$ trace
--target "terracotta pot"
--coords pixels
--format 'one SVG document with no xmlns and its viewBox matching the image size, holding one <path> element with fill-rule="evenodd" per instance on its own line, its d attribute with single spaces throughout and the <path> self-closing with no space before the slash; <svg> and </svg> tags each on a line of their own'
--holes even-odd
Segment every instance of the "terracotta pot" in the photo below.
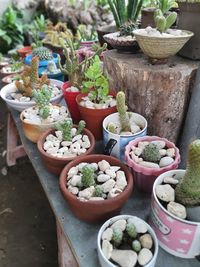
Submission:
<svg viewBox="0 0 200 267">
<path fill-rule="evenodd" d="M 113 47 L 108 43 L 107 42 L 104 38 L 103 36 L 110 33 L 116 32 L 117 30 L 116 26 L 105 26 L 103 27 L 99 27 L 97 30 L 98 38 L 101 45 L 101 46 L 105 43 L 107 43 L 108 46 L 106 47 L 109 49 L 113 49 Z"/>
<path fill-rule="evenodd" d="M 164 250 L 173 255 L 179 257 L 188 259 L 197 257 L 200 253 L 200 222 L 191 221 L 179 218 L 171 213 L 165 208 L 157 197 L 155 190 L 157 185 L 162 184 L 164 178 L 168 176 L 172 176 L 176 179 L 179 179 L 183 177 L 185 173 L 185 170 L 174 170 L 172 171 L 168 171 L 160 175 L 156 180 L 153 187 L 153 192 L 151 202 L 151 209 L 150 224 L 154 230 L 158 239 L 160 245 Z"/>
<path fill-rule="evenodd" d="M 133 188 L 133 178 L 130 171 L 124 164 L 114 157 L 102 155 L 91 155 L 82 157 L 71 162 L 65 167 L 61 173 L 60 178 L 60 188 L 62 192 L 64 197 L 68 203 L 72 211 L 76 217 L 82 220 L 93 223 L 105 220 L 119 213 L 122 207 L 131 195 Z M 113 198 L 100 201 L 81 201 L 75 196 L 70 192 L 68 190 L 66 186 L 66 179 L 68 171 L 73 167 L 77 165 L 82 162 L 92 163 L 94 162 L 96 163 L 102 160 L 105 160 L 109 162 L 111 166 L 119 166 L 125 173 L 127 181 L 127 186 L 124 191 L 117 196 Z"/>
<path fill-rule="evenodd" d="M 178 23 L 178 28 L 191 31 L 194 32 L 194 36 L 186 43 L 180 51 L 179 54 L 184 57 L 195 60 L 199 60 L 200 58 L 200 26 L 199 28 L 200 20 L 200 3 L 193 3 L 181 2 L 179 3 L 178 3 L 180 10 L 179 18 Z"/>
<path fill-rule="evenodd" d="M 41 135 L 40 136 L 37 142 L 37 146 L 42 159 L 45 166 L 48 171 L 54 174 L 59 175 L 62 170 L 67 163 L 68 165 L 68 163 L 76 158 L 79 158 L 87 155 L 92 153 L 94 150 L 95 145 L 95 141 L 94 137 L 90 131 L 86 129 L 83 130 L 83 133 L 88 136 L 91 144 L 90 148 L 83 154 L 79 156 L 66 158 L 61 158 L 55 157 L 49 154 L 43 149 L 43 145 L 46 139 L 46 138 L 49 134 L 53 134 L 55 133 L 55 129 L 50 129 L 46 131 Z M 77 128 L 77 125 L 75 125 L 73 126 Z"/>
<path fill-rule="evenodd" d="M 86 127 L 92 132 L 96 140 L 102 140 L 103 134 L 102 124 L 104 119 L 104 118 L 111 114 L 116 112 L 117 111 L 116 106 L 104 109 L 92 109 L 84 107 L 83 107 L 79 104 L 81 101 L 82 97 L 88 95 L 86 94 L 79 94 L 76 98 L 76 102 L 77 102 L 81 117 L 86 123 Z M 109 93 L 114 96 L 117 95 L 113 92 Z"/>
<path fill-rule="evenodd" d="M 17 50 L 17 51 L 20 56 L 20 57 L 25 58 L 28 53 L 29 55 L 32 51 L 32 47 L 30 46 L 27 46 L 23 47 Z"/>
<path fill-rule="evenodd" d="M 68 81 L 63 84 L 62 89 L 65 101 L 69 110 L 71 116 L 74 123 L 78 123 L 81 119 L 81 117 L 78 106 L 76 100 L 77 95 L 81 94 L 79 93 L 81 92 L 72 92 L 68 91 L 68 88 L 72 87 L 71 86 L 69 81 Z"/>
<path fill-rule="evenodd" d="M 137 186 L 140 190 L 144 192 L 151 193 L 152 191 L 153 186 L 154 182 L 159 175 L 167 171 L 177 169 L 180 162 L 180 158 L 179 149 L 171 142 L 164 138 L 162 138 L 155 136 L 144 136 L 146 137 L 141 137 L 129 142 L 125 149 L 125 160 L 128 166 L 131 167 L 135 178 L 135 182 Z M 175 150 L 175 158 L 173 163 L 165 167 L 159 168 L 152 168 L 144 167 L 135 162 L 130 156 L 129 154 L 132 146 L 136 146 L 137 148 L 138 143 L 142 141 L 165 141 L 167 147 L 170 148 L 174 148 Z"/>
</svg>

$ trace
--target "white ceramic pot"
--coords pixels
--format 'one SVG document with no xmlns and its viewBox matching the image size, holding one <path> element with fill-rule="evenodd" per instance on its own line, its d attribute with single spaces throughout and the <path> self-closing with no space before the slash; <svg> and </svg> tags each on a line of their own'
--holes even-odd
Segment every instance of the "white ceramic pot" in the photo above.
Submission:
<svg viewBox="0 0 200 267">
<path fill-rule="evenodd" d="M 24 102 L 20 102 L 13 100 L 7 99 L 7 97 L 6 96 L 11 93 L 16 91 L 16 87 L 14 82 L 12 83 L 7 85 L 2 88 L 0 92 L 0 95 L 2 98 L 7 104 L 7 105 L 20 112 L 27 108 L 31 107 L 35 105 L 35 101 Z M 62 90 L 60 89 L 60 94 L 52 98 L 51 101 L 52 104 L 59 104 L 63 96 Z M 50 83 L 51 85 L 55 85 L 60 88 L 61 88 L 63 84 L 64 83 L 58 80 L 50 79 Z"/>
<path fill-rule="evenodd" d="M 142 116 L 136 113 L 131 112 L 132 116 L 134 116 L 134 120 L 136 124 L 140 125 L 142 129 L 140 132 L 130 135 L 122 135 L 114 134 L 108 131 L 107 127 L 110 122 L 119 122 L 119 115 L 118 113 L 114 113 L 106 117 L 103 122 L 103 138 L 105 150 L 109 152 L 105 154 L 108 154 L 117 158 L 123 161 L 125 161 L 124 157 L 125 147 L 130 141 L 134 140 L 139 137 L 146 136 L 147 134 L 147 123 L 146 119 Z"/>
<path fill-rule="evenodd" d="M 133 218 L 136 216 L 126 215 L 118 215 L 120 216 L 116 216 L 108 220 L 103 224 L 98 233 L 97 240 L 97 248 L 98 256 L 101 267 L 118 267 L 107 259 L 104 255 L 101 248 L 101 237 L 103 233 L 106 229 L 107 228 L 115 222 L 119 220 L 120 219 L 126 219 Z M 158 251 L 158 241 L 154 231 L 151 227 L 149 227 L 151 226 L 141 219 L 141 221 L 145 223 L 147 227 L 149 234 L 152 236 L 154 244 L 154 254 L 152 259 L 151 260 L 145 267 L 154 267 L 157 259 Z"/>
<path fill-rule="evenodd" d="M 156 186 L 163 183 L 162 182 L 165 176 L 171 176 L 175 174 L 174 178 L 179 179 L 184 176 L 186 170 L 171 170 L 173 171 L 168 171 L 160 175 L 156 180 L 153 187 L 153 193 L 151 203 L 151 211 L 150 224 L 154 230 L 158 239 L 160 245 L 164 250 L 173 255 L 183 258 L 193 258 L 200 254 L 200 222 L 194 222 L 181 219 L 175 216 L 168 212 L 165 208 L 160 202 L 156 195 L 155 190 Z"/>
</svg>

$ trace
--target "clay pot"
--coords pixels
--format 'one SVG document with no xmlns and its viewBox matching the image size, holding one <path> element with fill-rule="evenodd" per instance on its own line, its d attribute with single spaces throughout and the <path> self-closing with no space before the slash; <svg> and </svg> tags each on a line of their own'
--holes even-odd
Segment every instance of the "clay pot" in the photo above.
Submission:
<svg viewBox="0 0 200 267">
<path fill-rule="evenodd" d="M 81 94 L 79 93 L 81 92 L 71 92 L 67 89 L 71 87 L 69 80 L 63 84 L 62 89 L 65 101 L 69 110 L 71 117 L 74 123 L 78 123 L 81 119 L 81 117 L 78 106 L 76 100 L 77 95 Z"/>
<path fill-rule="evenodd" d="M 158 176 L 167 171 L 177 169 L 180 162 L 180 158 L 179 149 L 171 142 L 164 138 L 162 138 L 155 136 L 144 136 L 146 137 L 141 137 L 129 142 L 125 149 L 125 160 L 128 166 L 132 168 L 132 171 L 135 179 L 135 183 L 139 189 L 140 190 L 147 193 L 151 193 L 152 191 L 153 186 L 154 182 Z M 131 158 L 129 154 L 131 150 L 132 145 L 133 146 L 137 147 L 138 143 L 142 141 L 150 141 L 148 142 L 155 141 L 165 141 L 167 147 L 170 148 L 174 148 L 175 150 L 175 158 L 173 163 L 165 167 L 159 168 L 150 168 L 142 166 L 137 163 Z"/>
<path fill-rule="evenodd" d="M 17 51 L 20 56 L 20 57 L 25 58 L 26 56 L 27 55 L 31 53 L 32 51 L 32 47 L 30 46 L 26 46 L 24 47 L 23 47 L 17 50 Z"/>
<path fill-rule="evenodd" d="M 105 43 L 107 43 L 108 46 L 106 47 L 109 49 L 113 49 L 113 47 L 108 43 L 107 42 L 104 38 L 103 36 L 110 33 L 116 32 L 117 30 L 116 26 L 102 26 L 104 27 L 100 27 L 97 29 L 98 39 L 101 45 L 101 46 Z"/>
<path fill-rule="evenodd" d="M 2 85 L 5 86 L 13 82 L 14 81 L 9 81 L 13 78 L 16 77 L 16 74 L 13 74 L 5 76 L 2 80 Z"/>
<path fill-rule="evenodd" d="M 93 223 L 105 220 L 119 213 L 122 207 L 131 195 L 133 188 L 133 178 L 130 171 L 124 164 L 114 157 L 102 155 L 88 155 L 90 156 L 85 156 L 75 160 L 71 162 L 65 167 L 61 173 L 60 178 L 60 188 L 62 193 L 69 205 L 72 211 L 76 217 L 82 220 Z M 66 180 L 68 171 L 73 167 L 77 166 L 81 162 L 93 163 L 94 162 L 96 163 L 102 160 L 105 160 L 109 162 L 111 166 L 119 166 L 125 173 L 127 181 L 127 186 L 124 191 L 117 196 L 113 198 L 100 201 L 80 201 L 76 196 L 69 192 L 66 186 Z"/>
<path fill-rule="evenodd" d="M 93 109 L 84 107 L 80 105 L 80 103 L 82 99 L 82 97 L 86 96 L 88 94 L 79 94 L 76 98 L 76 102 L 77 102 L 81 117 L 86 123 L 86 127 L 92 132 L 96 140 L 102 140 L 103 134 L 102 124 L 105 117 L 106 117 L 111 114 L 116 112 L 117 111 L 116 106 L 107 108 L 105 109 Z M 109 94 L 114 96 L 116 95 L 114 92 L 114 91 Z"/>
<path fill-rule="evenodd" d="M 153 8 L 143 8 L 141 11 L 141 28 L 145 28 L 149 26 L 153 27 L 153 28 L 155 27 L 154 16 L 154 15 L 156 8 L 152 7 Z"/>
<path fill-rule="evenodd" d="M 37 142 L 37 147 L 41 156 L 42 159 L 45 166 L 48 171 L 54 174 L 59 175 L 62 170 L 67 163 L 68 165 L 68 163 L 76 158 L 79 158 L 87 155 L 92 153 L 94 150 L 95 145 L 95 141 L 94 137 L 90 131 L 86 129 L 83 130 L 83 133 L 88 136 L 91 144 L 90 148 L 83 154 L 80 155 L 80 156 L 65 158 L 61 158 L 55 157 L 49 154 L 43 149 L 43 145 L 45 141 L 47 136 L 50 134 L 54 134 L 56 130 L 54 129 L 50 129 L 46 131 L 41 135 L 40 136 Z M 72 126 L 77 128 L 77 125 Z"/>
</svg>

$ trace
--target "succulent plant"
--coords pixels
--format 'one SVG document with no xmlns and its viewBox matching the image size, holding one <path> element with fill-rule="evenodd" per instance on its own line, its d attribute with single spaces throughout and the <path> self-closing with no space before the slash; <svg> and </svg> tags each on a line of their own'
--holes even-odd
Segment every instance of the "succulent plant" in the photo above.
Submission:
<svg viewBox="0 0 200 267">
<path fill-rule="evenodd" d="M 197 139 L 190 144 L 189 147 L 187 166 L 185 175 L 183 176 L 179 183 L 176 187 L 176 200 L 180 203 L 186 206 L 199 206 L 200 204 L 200 139 Z"/>
<path fill-rule="evenodd" d="M 135 252 L 139 252 L 141 249 L 141 244 L 138 240 L 134 240 L 132 243 L 132 248 Z"/>
<path fill-rule="evenodd" d="M 133 22 L 129 21 L 130 22 L 127 22 L 120 26 L 119 31 L 120 29 L 120 36 L 127 36 L 131 35 L 129 36 L 134 36 L 133 31 L 134 30 L 137 28 L 137 24 Z"/>
<path fill-rule="evenodd" d="M 97 185 L 95 188 L 94 195 L 94 197 L 102 197 L 103 195 L 103 188 L 102 187 Z"/>
<path fill-rule="evenodd" d="M 160 9 L 159 9 L 155 11 L 154 18 L 157 30 L 161 32 L 159 33 L 163 33 L 167 31 L 175 22 L 177 18 L 177 13 L 175 12 L 169 12 L 169 16 L 168 14 L 167 17 L 165 17 Z"/>
<path fill-rule="evenodd" d="M 133 238 L 135 238 L 137 235 L 137 233 L 135 225 L 133 223 L 129 222 L 130 223 L 127 223 L 126 227 L 126 231 L 129 236 Z"/>
<path fill-rule="evenodd" d="M 77 134 L 81 134 L 84 129 L 86 125 L 86 122 L 82 120 L 81 120 L 78 125 L 77 132 L 76 134 L 79 135 Z"/>
<path fill-rule="evenodd" d="M 123 231 L 119 228 L 115 228 L 113 229 L 112 242 L 115 247 L 119 247 L 122 242 L 123 238 Z"/>
<path fill-rule="evenodd" d="M 131 128 L 129 115 L 127 111 L 128 108 L 127 107 L 125 103 L 125 93 L 121 91 L 119 92 L 118 92 L 116 97 L 117 103 L 117 110 L 119 114 L 120 121 L 121 127 L 121 131 L 124 131 L 131 132 Z"/>
<path fill-rule="evenodd" d="M 34 55 L 32 56 L 36 56 L 40 59 L 38 60 L 51 60 L 53 59 L 53 55 L 51 51 L 52 50 L 47 49 L 49 48 L 43 47 L 38 47 L 34 49 L 32 53 Z"/>
<path fill-rule="evenodd" d="M 90 167 L 92 166 L 87 165 L 83 167 L 81 173 L 82 171 L 82 181 L 83 187 L 85 187 L 86 188 L 91 186 L 95 184 L 94 173 L 94 168 Z"/>
<path fill-rule="evenodd" d="M 43 85 L 41 89 L 39 90 L 33 90 L 33 96 L 36 103 L 39 109 L 39 115 L 44 119 L 45 119 L 49 116 L 50 110 L 50 109 L 49 105 L 52 94 L 52 92 L 47 85 Z"/>
<path fill-rule="evenodd" d="M 161 158 L 160 151 L 159 153 L 159 148 L 156 144 L 152 143 L 151 143 L 147 145 L 146 145 L 142 153 L 142 155 L 141 155 L 144 161 L 153 162 L 158 162 Z"/>
<path fill-rule="evenodd" d="M 116 128 L 116 124 L 114 122 L 110 122 L 107 127 L 107 130 L 111 133 L 116 134 L 117 132 Z"/>
</svg>

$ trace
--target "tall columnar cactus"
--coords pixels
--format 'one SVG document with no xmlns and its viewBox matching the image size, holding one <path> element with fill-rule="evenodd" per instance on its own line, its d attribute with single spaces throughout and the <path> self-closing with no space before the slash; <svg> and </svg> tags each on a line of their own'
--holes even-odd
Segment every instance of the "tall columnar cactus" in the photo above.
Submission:
<svg viewBox="0 0 200 267">
<path fill-rule="evenodd" d="M 92 166 L 87 165 L 83 167 L 82 170 L 82 181 L 83 187 L 87 188 L 88 187 L 93 186 L 91 185 L 95 185 L 94 172 L 94 168 L 90 167 Z"/>
<path fill-rule="evenodd" d="M 158 162 L 161 158 L 160 152 L 159 151 L 159 147 L 155 144 L 151 143 L 146 146 L 145 147 L 142 153 L 142 157 L 144 161 L 154 162 Z"/>
<path fill-rule="evenodd" d="M 64 67 L 61 65 L 61 61 L 59 57 L 59 67 L 64 74 L 68 76 L 69 81 L 71 85 L 76 87 L 81 90 L 83 79 L 84 79 L 84 75 L 92 60 L 96 55 L 99 55 L 106 49 L 107 45 L 105 44 L 101 47 L 98 48 L 93 55 L 87 58 L 81 62 L 79 62 L 79 58 L 75 51 L 75 49 L 73 43 L 71 39 L 66 40 L 67 44 L 67 48 L 64 41 L 61 37 L 60 39 L 60 43 L 64 50 L 64 53 L 66 60 Z"/>
<path fill-rule="evenodd" d="M 169 12 L 169 15 L 166 17 L 165 17 L 160 9 L 156 10 L 155 13 L 154 18 L 157 30 L 161 32 L 162 33 L 166 32 L 175 22 L 177 18 L 177 13 L 175 12 Z"/>
<path fill-rule="evenodd" d="M 116 97 L 117 103 L 117 110 L 119 114 L 120 121 L 121 127 L 121 131 L 130 132 L 131 132 L 131 128 L 129 115 L 127 111 L 128 108 L 127 107 L 125 103 L 125 93 L 121 91 L 119 92 L 118 92 Z"/>
<path fill-rule="evenodd" d="M 189 206 L 196 206 L 200 205 L 200 139 L 196 139 L 198 140 L 193 141 L 189 146 L 188 158 L 186 172 L 184 176 L 180 181 L 176 188 L 176 200 L 184 205 Z"/>
</svg>

